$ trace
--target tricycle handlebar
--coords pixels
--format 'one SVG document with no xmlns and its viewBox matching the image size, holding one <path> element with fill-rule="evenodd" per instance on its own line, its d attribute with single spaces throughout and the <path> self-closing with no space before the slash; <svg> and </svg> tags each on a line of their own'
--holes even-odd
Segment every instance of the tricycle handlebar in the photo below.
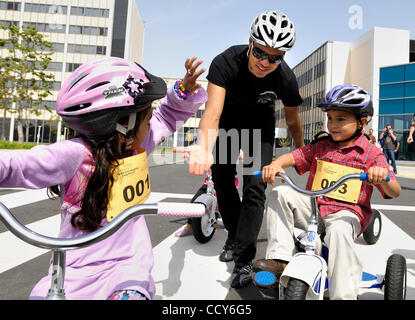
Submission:
<svg viewBox="0 0 415 320">
<path fill-rule="evenodd" d="M 295 184 L 290 178 L 289 176 L 282 172 L 281 172 L 276 176 L 285 180 L 292 188 L 298 192 L 309 196 L 316 197 L 325 195 L 334 191 L 342 185 L 345 181 L 353 179 L 358 179 L 362 181 L 368 181 L 368 177 L 367 173 L 353 174 L 349 174 L 342 177 L 338 180 L 331 186 L 325 189 L 314 191 L 304 189 Z M 253 175 L 256 177 L 261 178 L 262 176 L 262 171 L 255 171 Z M 386 181 L 390 181 L 390 177 L 388 173 Z"/>
<path fill-rule="evenodd" d="M 42 235 L 35 232 L 27 228 L 18 221 L 4 204 L 0 202 L 0 219 L 11 232 L 20 239 L 32 245 L 45 249 L 51 249 L 70 250 L 85 247 L 105 239 L 116 232 L 123 225 L 129 220 L 139 215 L 150 214 L 162 216 L 197 217 L 203 216 L 205 212 L 205 205 L 197 203 L 175 203 L 163 202 L 152 204 L 141 204 L 133 206 L 125 210 L 121 213 L 112 221 L 98 230 L 83 236 L 68 239 L 64 238 L 55 238 Z"/>
</svg>

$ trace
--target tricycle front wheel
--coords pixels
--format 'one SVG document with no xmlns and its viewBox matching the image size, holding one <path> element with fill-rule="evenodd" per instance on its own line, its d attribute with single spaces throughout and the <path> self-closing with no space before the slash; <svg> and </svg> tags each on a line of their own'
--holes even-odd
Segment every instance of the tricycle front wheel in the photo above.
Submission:
<svg viewBox="0 0 415 320">
<path fill-rule="evenodd" d="M 406 300 L 406 292 L 407 272 L 406 259 L 402 255 L 398 254 L 393 254 L 388 258 L 385 276 L 385 285 L 384 300 Z"/>
<path fill-rule="evenodd" d="M 305 282 L 299 279 L 294 278 L 290 278 L 287 284 L 287 288 L 285 290 L 285 300 L 306 300 L 307 293 L 309 288 L 309 285 Z"/>
</svg>

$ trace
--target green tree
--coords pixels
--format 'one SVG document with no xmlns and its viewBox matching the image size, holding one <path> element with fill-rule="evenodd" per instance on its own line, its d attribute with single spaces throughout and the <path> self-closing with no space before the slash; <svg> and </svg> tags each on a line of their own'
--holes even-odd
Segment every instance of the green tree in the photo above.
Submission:
<svg viewBox="0 0 415 320">
<path fill-rule="evenodd" d="M 0 140 L 6 140 L 6 120 L 7 112 L 11 110 L 12 95 L 13 91 L 12 80 L 11 63 L 9 57 L 0 57 L 0 109 L 3 109 L 2 128 L 1 127 Z M 3 39 L 0 39 L 0 47 L 6 46 L 7 41 Z"/>
<path fill-rule="evenodd" d="M 16 102 L 16 107 L 15 112 L 17 116 L 18 142 L 28 141 L 28 134 L 30 118 L 31 114 L 39 115 L 43 100 L 50 95 L 54 79 L 54 75 L 46 71 L 51 60 L 50 56 L 54 53 L 50 51 L 51 43 L 44 39 L 44 35 L 38 32 L 36 28 L 29 27 L 21 28 L 12 24 L 9 26 L 0 25 L 0 27 L 8 33 L 7 43 L 6 47 L 9 53 L 8 57 L 10 62 L 11 73 L 13 80 L 13 87 L 12 102 Z M 26 134 L 24 134 L 23 129 L 24 123 L 26 127 Z"/>
</svg>

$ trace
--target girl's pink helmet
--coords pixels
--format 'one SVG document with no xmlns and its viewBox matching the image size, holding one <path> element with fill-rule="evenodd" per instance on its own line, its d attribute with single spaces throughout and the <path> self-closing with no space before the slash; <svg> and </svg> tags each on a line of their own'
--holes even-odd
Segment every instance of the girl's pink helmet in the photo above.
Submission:
<svg viewBox="0 0 415 320">
<path fill-rule="evenodd" d="M 150 74 L 142 67 L 136 63 L 118 57 L 108 57 L 83 64 L 64 82 L 57 98 L 56 107 L 57 112 L 68 126 L 82 134 L 89 136 L 103 136 L 112 134 L 115 130 L 118 120 L 132 113 L 139 112 L 149 107 L 152 101 L 165 97 L 167 89 L 165 82 L 160 78 Z"/>
</svg>

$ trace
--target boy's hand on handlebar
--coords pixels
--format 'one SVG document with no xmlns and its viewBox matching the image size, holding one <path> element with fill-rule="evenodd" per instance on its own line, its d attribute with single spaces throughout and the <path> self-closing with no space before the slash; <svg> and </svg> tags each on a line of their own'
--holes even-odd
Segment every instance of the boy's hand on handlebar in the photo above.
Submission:
<svg viewBox="0 0 415 320">
<path fill-rule="evenodd" d="M 191 146 L 185 147 L 176 147 L 172 149 L 174 153 L 180 152 L 178 153 L 183 153 L 183 159 L 189 162 L 189 173 L 200 176 L 204 175 L 204 173 L 208 171 L 213 163 L 213 157 L 212 153 L 207 151 L 201 146 L 196 144 Z"/>
<path fill-rule="evenodd" d="M 368 176 L 368 182 L 372 184 L 380 184 L 386 182 L 386 181 L 388 174 L 388 169 L 379 166 L 369 167 L 367 174 Z"/>
<path fill-rule="evenodd" d="M 281 172 L 285 172 L 281 166 L 275 163 L 270 163 L 272 164 L 263 167 L 262 170 L 262 177 L 263 181 L 274 186 L 275 180 L 275 176 Z"/>
</svg>

